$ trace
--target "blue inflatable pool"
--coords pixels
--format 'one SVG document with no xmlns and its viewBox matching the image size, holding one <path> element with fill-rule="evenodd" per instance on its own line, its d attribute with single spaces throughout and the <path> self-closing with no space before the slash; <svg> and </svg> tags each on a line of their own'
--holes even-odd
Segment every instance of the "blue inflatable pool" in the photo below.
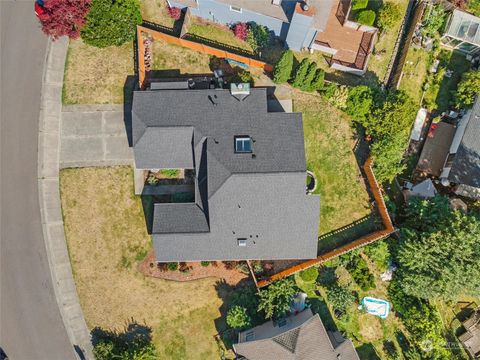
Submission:
<svg viewBox="0 0 480 360">
<path fill-rule="evenodd" d="M 358 308 L 364 308 L 368 313 L 373 315 L 378 316 L 383 319 L 387 318 L 389 314 L 390 309 L 390 305 L 388 301 L 371 297 L 365 297 L 362 299 L 361 306 Z"/>
</svg>

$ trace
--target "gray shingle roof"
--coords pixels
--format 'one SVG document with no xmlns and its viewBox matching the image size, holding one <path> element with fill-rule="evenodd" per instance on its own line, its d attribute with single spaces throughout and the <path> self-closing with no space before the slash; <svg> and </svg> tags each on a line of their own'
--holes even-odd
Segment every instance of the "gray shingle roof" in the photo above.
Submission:
<svg viewBox="0 0 480 360">
<path fill-rule="evenodd" d="M 287 319 L 290 323 L 283 327 L 280 327 L 271 321 L 249 330 L 242 332 L 239 336 L 239 343 L 233 345 L 236 353 L 250 360 L 336 360 L 340 359 L 345 360 L 358 360 L 359 358 L 351 341 L 346 339 L 338 346 L 334 348 L 318 314 L 313 315 L 310 309 L 306 309 L 301 313 L 297 315 L 291 315 Z M 246 333 L 253 334 L 253 340 L 246 342 Z"/>
<path fill-rule="evenodd" d="M 480 96 L 477 96 L 477 99 L 471 112 L 470 117 L 461 142 L 457 152 L 455 156 L 449 176 L 449 180 L 455 183 L 468 185 L 473 187 L 480 188 Z"/>
<path fill-rule="evenodd" d="M 193 169 L 194 167 L 192 144 L 193 138 L 193 127 L 179 127 L 165 127 L 161 128 L 155 127 L 147 127 L 142 135 L 135 144 L 135 149 L 134 154 L 136 167 L 140 169 L 159 169 L 172 168 Z"/>
<path fill-rule="evenodd" d="M 306 170 L 302 119 L 300 113 L 267 113 L 266 89 L 254 88 L 248 97 L 241 101 L 232 96 L 229 90 L 156 90 L 135 92 L 132 111 L 134 154 L 137 168 L 166 168 L 192 168 L 196 169 L 195 204 L 160 204 L 155 206 L 152 230 L 157 261 L 184 261 L 258 259 L 307 259 L 316 257 L 319 215 L 319 196 L 305 194 Z M 241 135 L 251 136 L 253 143 L 253 153 L 237 154 L 234 150 L 234 137 Z M 247 238 L 247 247 L 238 246 L 238 238 Z"/>
</svg>

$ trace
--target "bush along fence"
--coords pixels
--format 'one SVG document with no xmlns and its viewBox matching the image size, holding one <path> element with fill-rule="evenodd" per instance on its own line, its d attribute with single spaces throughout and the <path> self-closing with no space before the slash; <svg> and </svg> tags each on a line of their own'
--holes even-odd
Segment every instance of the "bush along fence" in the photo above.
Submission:
<svg viewBox="0 0 480 360">
<path fill-rule="evenodd" d="M 155 40 L 162 40 L 166 42 L 184 47 L 206 54 L 235 61 L 246 65 L 263 69 L 264 71 L 271 72 L 273 71 L 273 66 L 265 62 L 245 56 L 240 55 L 200 43 L 194 41 L 188 40 L 169 34 L 143 26 L 137 26 L 137 47 L 138 69 L 139 85 L 141 89 L 144 89 L 146 84 L 146 72 L 145 61 L 146 49 L 144 43 L 144 39 L 147 38 Z"/>
<path fill-rule="evenodd" d="M 339 248 L 328 252 L 316 258 L 291 267 L 275 274 L 264 280 L 256 281 L 258 288 L 264 287 L 279 279 L 284 278 L 311 267 L 325 262 L 341 255 L 379 240 L 387 237 L 395 231 L 389 215 L 378 183 L 377 182 L 372 169 L 372 160 L 369 156 L 364 165 L 364 169 L 370 189 L 375 201 L 379 215 L 382 221 L 383 229 L 382 229 L 361 237 Z M 255 279 L 255 275 L 252 271 L 252 275 Z"/>
</svg>

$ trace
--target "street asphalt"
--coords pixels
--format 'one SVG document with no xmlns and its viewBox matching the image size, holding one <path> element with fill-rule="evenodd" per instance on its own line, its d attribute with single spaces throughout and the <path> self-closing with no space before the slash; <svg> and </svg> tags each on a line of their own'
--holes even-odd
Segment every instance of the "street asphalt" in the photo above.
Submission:
<svg viewBox="0 0 480 360">
<path fill-rule="evenodd" d="M 1 158 L 0 271 L 0 347 L 11 360 L 64 360 L 77 359 L 67 335 L 54 294 L 41 225 L 37 181 L 37 140 L 42 78 L 46 52 L 47 38 L 42 34 L 34 14 L 33 1 L 24 0 L 15 2 L 0 0 L 1 32 L 1 82 L 0 115 Z"/>
</svg>

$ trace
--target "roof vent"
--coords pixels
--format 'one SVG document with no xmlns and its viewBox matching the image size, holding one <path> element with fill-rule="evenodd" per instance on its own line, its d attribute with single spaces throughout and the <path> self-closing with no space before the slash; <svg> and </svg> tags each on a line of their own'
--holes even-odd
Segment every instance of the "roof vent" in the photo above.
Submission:
<svg viewBox="0 0 480 360">
<path fill-rule="evenodd" d="M 242 101 L 247 97 L 250 95 L 250 84 L 248 83 L 242 83 L 234 84 L 236 83 L 231 83 L 230 87 L 231 95 L 235 97 L 237 100 Z"/>
</svg>

